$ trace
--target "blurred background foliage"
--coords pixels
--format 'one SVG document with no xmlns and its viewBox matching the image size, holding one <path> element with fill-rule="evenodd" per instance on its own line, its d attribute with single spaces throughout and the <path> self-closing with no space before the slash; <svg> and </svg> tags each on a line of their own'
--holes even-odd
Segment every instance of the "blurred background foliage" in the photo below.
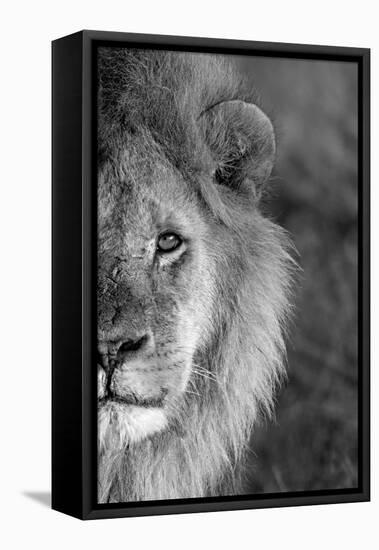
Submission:
<svg viewBox="0 0 379 550">
<path fill-rule="evenodd" d="M 279 393 L 275 421 L 264 423 L 255 434 L 251 446 L 249 469 L 250 484 L 248 493 L 350 488 L 357 485 L 357 194 L 357 66 L 353 63 L 256 57 L 241 57 L 237 61 L 258 92 L 261 105 L 272 118 L 277 132 L 278 158 L 272 180 L 272 191 L 266 208 L 274 218 L 290 232 L 298 252 L 302 273 L 296 288 L 296 313 L 288 347 L 288 381 Z"/>
</svg>

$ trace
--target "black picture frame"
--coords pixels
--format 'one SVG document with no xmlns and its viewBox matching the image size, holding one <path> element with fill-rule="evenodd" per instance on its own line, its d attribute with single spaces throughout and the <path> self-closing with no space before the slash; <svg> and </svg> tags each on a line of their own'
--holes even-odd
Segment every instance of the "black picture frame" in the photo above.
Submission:
<svg viewBox="0 0 379 550">
<path fill-rule="evenodd" d="M 367 501 L 370 496 L 370 257 L 370 49 L 164 36 L 85 30 L 56 40 L 52 44 L 52 106 L 53 254 L 52 403 L 52 508 L 81 519 L 90 519 L 289 506 Z M 296 493 L 263 494 L 232 497 L 99 505 L 96 500 L 96 374 L 92 367 L 96 344 L 95 300 L 96 262 L 96 140 L 95 79 L 94 50 L 100 45 L 120 44 L 134 47 L 293 58 L 350 61 L 358 64 L 359 98 L 358 117 L 359 223 L 359 378 L 358 382 L 359 422 L 359 480 L 358 489 L 325 490 Z"/>
</svg>

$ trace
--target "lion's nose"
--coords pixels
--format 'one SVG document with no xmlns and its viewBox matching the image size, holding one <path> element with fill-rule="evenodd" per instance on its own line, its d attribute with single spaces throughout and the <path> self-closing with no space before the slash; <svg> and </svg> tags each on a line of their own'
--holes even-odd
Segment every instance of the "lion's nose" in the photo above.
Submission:
<svg viewBox="0 0 379 550">
<path fill-rule="evenodd" d="M 99 361 L 103 368 L 107 369 L 115 363 L 125 359 L 129 356 L 141 353 L 146 350 L 151 342 L 151 336 L 147 334 L 140 335 L 115 341 L 100 341 L 98 344 Z"/>
</svg>

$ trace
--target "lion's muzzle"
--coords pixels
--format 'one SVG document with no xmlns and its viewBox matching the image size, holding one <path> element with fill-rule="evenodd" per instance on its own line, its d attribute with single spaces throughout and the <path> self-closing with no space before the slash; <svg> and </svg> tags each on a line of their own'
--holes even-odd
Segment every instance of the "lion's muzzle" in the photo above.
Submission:
<svg viewBox="0 0 379 550">
<path fill-rule="evenodd" d="M 98 397 L 101 404 L 109 400 L 122 404 L 149 407 L 162 406 L 168 390 L 165 386 L 161 374 L 162 369 L 158 367 L 153 336 L 147 332 L 115 341 L 111 340 L 99 341 L 98 348 Z"/>
<path fill-rule="evenodd" d="M 100 450 L 110 449 L 117 450 L 128 444 L 135 443 L 165 428 L 167 424 L 167 417 L 165 409 L 165 399 L 168 393 L 169 382 L 168 377 L 170 371 L 159 366 L 159 359 L 156 351 L 155 340 L 151 333 L 147 332 L 132 335 L 116 340 L 110 338 L 98 341 L 98 396 L 99 446 Z"/>
</svg>

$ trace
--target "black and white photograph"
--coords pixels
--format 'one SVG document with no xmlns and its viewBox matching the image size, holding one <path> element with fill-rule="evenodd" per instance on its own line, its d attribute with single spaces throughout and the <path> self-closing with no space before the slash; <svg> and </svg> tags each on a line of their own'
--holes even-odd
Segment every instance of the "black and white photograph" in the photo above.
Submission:
<svg viewBox="0 0 379 550">
<path fill-rule="evenodd" d="M 359 413 L 358 303 L 359 257 L 358 213 L 359 197 L 359 82 L 358 63 L 349 60 L 243 55 L 132 47 L 122 44 L 98 46 L 96 60 L 97 306 L 97 503 L 109 504 L 270 494 L 299 494 L 303 492 L 359 490 Z"/>
<path fill-rule="evenodd" d="M 379 422 L 375 364 L 379 350 L 373 337 L 379 321 L 377 225 L 379 161 L 375 154 L 379 134 L 374 102 L 379 95 L 379 38 L 374 2 L 262 2 L 214 0 L 124 2 L 126 0 L 2 3 L 2 80 L 1 93 L 2 173 L 0 189 L 2 394 L 1 399 L 1 546 L 8 550 L 111 550 L 124 547 L 141 550 L 238 550 L 252 547 L 261 550 L 353 550 L 375 547 L 379 506 L 379 441 L 375 429 Z"/>
</svg>

